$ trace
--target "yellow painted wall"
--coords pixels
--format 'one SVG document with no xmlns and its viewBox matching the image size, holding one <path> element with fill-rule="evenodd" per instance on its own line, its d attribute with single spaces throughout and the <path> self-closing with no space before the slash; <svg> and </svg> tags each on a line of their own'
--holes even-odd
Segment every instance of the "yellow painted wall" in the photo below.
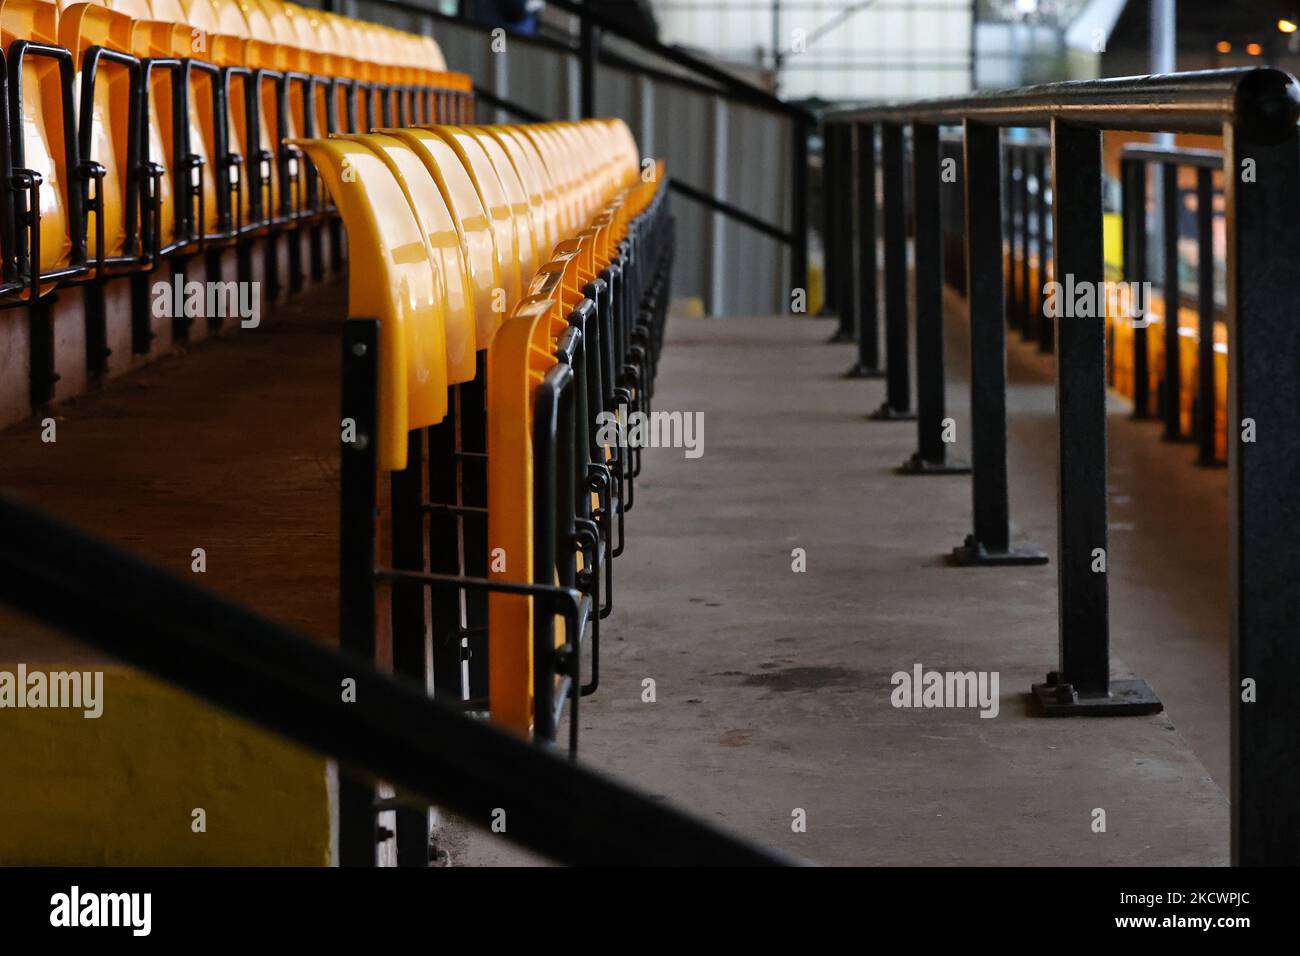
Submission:
<svg viewBox="0 0 1300 956">
<path fill-rule="evenodd" d="M 102 717 L 86 719 L 81 710 L 0 708 L 0 865 L 329 865 L 333 858 L 332 768 L 329 762 L 131 669 L 105 667 Z M 94 665 L 27 664 L 28 671 L 84 670 Z M 192 832 L 192 810 L 206 810 L 206 833 Z M 0 664 L 0 669 L 17 674 L 17 664 Z"/>
</svg>

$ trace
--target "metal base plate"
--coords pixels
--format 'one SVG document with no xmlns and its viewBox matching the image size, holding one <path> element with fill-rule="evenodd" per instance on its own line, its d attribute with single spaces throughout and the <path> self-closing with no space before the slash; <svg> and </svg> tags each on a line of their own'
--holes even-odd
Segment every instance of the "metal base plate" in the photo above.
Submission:
<svg viewBox="0 0 1300 956">
<path fill-rule="evenodd" d="M 879 407 L 876 411 L 869 414 L 867 418 L 873 421 L 910 421 L 915 420 L 916 416 L 915 412 L 908 410 L 896 410 L 886 402 Z"/>
<path fill-rule="evenodd" d="M 918 451 L 896 469 L 896 473 L 902 475 L 946 475 L 969 474 L 971 470 L 969 463 L 959 460 L 946 460 L 942 462 L 934 462 L 921 458 Z"/>
<path fill-rule="evenodd" d="M 1052 717 L 1091 716 L 1099 717 L 1118 716 L 1138 716 L 1160 713 L 1164 706 L 1145 680 L 1139 679 L 1111 680 L 1109 697 L 1085 696 L 1068 691 L 1068 699 L 1063 700 L 1058 697 L 1059 684 L 1047 682 L 1032 685 L 1032 691 L 1043 716 Z"/>
<path fill-rule="evenodd" d="M 1024 546 L 1003 551 L 990 551 L 969 536 L 964 544 L 954 549 L 948 561 L 955 566 L 1018 566 L 1047 564 L 1049 559 L 1045 553 L 1031 546 Z"/>
<path fill-rule="evenodd" d="M 882 368 L 876 368 L 867 366 L 860 363 L 856 363 L 850 367 L 843 377 L 847 379 L 875 379 L 882 378 L 886 375 L 886 371 Z"/>
</svg>

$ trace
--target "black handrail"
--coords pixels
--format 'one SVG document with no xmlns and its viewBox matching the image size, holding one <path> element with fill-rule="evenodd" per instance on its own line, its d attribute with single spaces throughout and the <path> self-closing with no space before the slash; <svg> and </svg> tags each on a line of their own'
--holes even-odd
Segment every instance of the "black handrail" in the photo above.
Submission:
<svg viewBox="0 0 1300 956">
<path fill-rule="evenodd" d="M 823 122 L 924 123 L 958 125 L 967 120 L 1002 127 L 1042 127 L 1055 120 L 1088 129 L 1122 129 L 1138 131 L 1221 134 L 1224 123 L 1238 125 L 1254 139 L 1264 140 L 1285 135 L 1295 124 L 1300 95 L 1290 74 L 1267 68 L 1231 68 L 1171 74 L 1060 82 L 1009 90 L 986 91 L 969 95 L 832 111 L 823 114 Z"/>
<path fill-rule="evenodd" d="M 1228 519 L 1233 739 L 1232 836 L 1234 863 L 1300 864 L 1300 694 L 1300 643 L 1290 639 L 1300 596 L 1300 391 L 1300 327 L 1293 318 L 1300 291 L 1300 86 L 1291 75 L 1271 69 L 1236 69 L 1064 83 L 833 112 L 825 116 L 827 131 L 856 130 L 861 163 L 834 162 L 832 188 L 849 197 L 856 184 L 861 228 L 832 250 L 839 269 L 854 273 L 848 286 L 874 287 L 876 272 L 855 270 L 859 248 L 875 247 L 875 136 L 879 127 L 885 216 L 885 319 L 891 343 L 887 374 L 906 384 L 909 264 L 897 197 L 911 193 L 916 248 L 915 275 L 921 396 L 942 396 L 941 325 L 932 294 L 943 282 L 941 261 L 932 251 L 943 221 L 931 190 L 934 183 L 964 208 L 965 281 L 971 344 L 971 431 L 974 532 L 953 556 L 961 564 L 1021 564 L 1045 557 L 1010 545 L 1007 490 L 1006 355 L 1006 295 L 1003 190 L 1009 195 L 1011 216 L 1025 226 L 1027 174 L 1047 171 L 1025 161 L 1044 150 L 1009 145 L 1004 168 L 1001 127 L 1049 127 L 1053 281 L 1093 293 L 1072 302 L 1053 324 L 1057 402 L 1059 666 L 1031 690 L 1046 716 L 1150 714 L 1163 706 L 1145 680 L 1111 678 L 1109 647 L 1106 337 L 1102 131 L 1110 129 L 1221 134 L 1227 273 L 1229 488 Z M 941 126 L 962 127 L 962 163 L 937 169 L 932 135 Z M 909 191 L 901 156 L 907 127 L 923 148 Z M 1211 210 L 1212 168 L 1198 166 L 1202 216 Z M 1012 269 L 1011 287 L 1024 300 L 1027 269 Z M 936 428 L 934 408 L 922 408 L 918 428 Z M 909 401 L 905 389 L 890 389 L 892 411 L 896 400 Z M 875 329 L 875 315 L 861 314 L 859 328 Z M 1012 233 L 1012 252 L 1029 244 Z M 874 295 L 855 297 L 874 310 Z M 1003 176 L 1013 162 L 1020 179 Z"/>
<path fill-rule="evenodd" d="M 333 650 L 43 514 L 8 495 L 0 493 L 0 600 L 208 701 L 286 737 L 405 788 L 486 828 L 497 810 L 506 810 L 506 839 L 561 861 L 579 864 L 778 865 L 793 861 L 727 834 L 610 779 L 457 712 L 430 697 L 416 685 L 384 675 L 360 657 Z M 345 680 L 355 681 L 355 701 L 342 701 Z"/>
</svg>

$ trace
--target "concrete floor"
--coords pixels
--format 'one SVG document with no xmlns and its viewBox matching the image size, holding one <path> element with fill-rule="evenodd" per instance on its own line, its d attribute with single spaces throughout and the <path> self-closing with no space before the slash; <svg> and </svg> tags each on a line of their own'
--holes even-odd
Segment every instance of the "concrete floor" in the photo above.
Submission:
<svg viewBox="0 0 1300 956">
<path fill-rule="evenodd" d="M 1050 721 L 1028 715 L 1026 692 L 1056 661 L 1055 568 L 953 569 L 940 560 L 969 530 L 970 498 L 967 478 L 901 478 L 891 471 L 915 446 L 914 424 L 866 422 L 864 414 L 882 400 L 884 383 L 843 380 L 854 349 L 824 344 L 831 325 L 807 318 L 672 321 L 657 390 L 657 408 L 704 412 L 705 455 L 688 461 L 679 450 L 648 450 L 628 528 L 628 551 L 616 564 L 616 611 L 606 626 L 601 691 L 583 704 L 582 760 L 752 838 L 825 864 L 1225 864 L 1228 851 L 1224 474 L 1190 467 L 1191 448 L 1160 444 L 1157 425 L 1128 422 L 1118 402 L 1112 429 L 1111 591 L 1115 671 L 1145 676 L 1165 700 L 1167 714 L 1146 718 Z M 209 585 L 326 641 L 336 633 L 337 475 L 337 326 L 341 289 L 336 286 L 280 312 L 281 320 L 158 364 L 58 411 L 59 443 L 41 446 L 34 422 L 0 433 L 0 482 L 55 512 L 182 573 L 195 546 L 207 548 Z M 1054 442 L 1050 365 L 1017 344 L 1012 349 L 1012 512 L 1024 537 L 1052 552 L 1055 537 Z M 927 669 L 998 671 L 1001 714 L 982 720 L 974 710 L 903 710 L 890 706 L 890 675 L 919 663 Z M 67 661 L 84 653 L 7 616 L 0 620 L 0 659 L 31 659 L 35 647 Z M 451 828 L 446 838 L 454 863 L 526 862 L 499 837 Z M 955 308 L 950 321 L 950 410 L 965 438 L 964 336 Z M 793 548 L 807 550 L 807 573 L 791 572 Z M 794 810 L 806 811 L 807 832 L 791 832 Z M 655 680 L 656 703 L 641 702 L 644 679 Z M 1095 808 L 1106 810 L 1106 833 L 1092 832 Z"/>
<path fill-rule="evenodd" d="M 970 480 L 960 477 L 898 477 L 891 470 L 915 449 L 915 424 L 866 422 L 863 414 L 883 401 L 883 382 L 844 381 L 854 348 L 824 344 L 832 325 L 807 319 L 674 320 L 662 362 L 655 407 L 705 413 L 705 454 L 694 461 L 673 450 L 647 451 L 625 554 L 616 565 L 616 611 L 605 632 L 601 690 L 582 707 L 582 760 L 746 836 L 823 864 L 1224 864 L 1228 858 L 1225 543 L 1225 475 L 1190 467 L 1191 450 L 1158 442 L 1158 426 L 1128 422 L 1118 400 L 1112 430 L 1112 651 L 1115 674 L 1145 676 L 1167 703 L 1166 714 L 1142 718 L 1049 720 L 1030 715 L 1026 692 L 1057 662 L 1056 567 L 956 569 L 940 560 L 970 530 Z M 1050 363 L 1016 340 L 1011 350 L 1011 496 L 1021 537 L 1055 552 L 1054 405 Z M 890 676 L 919 664 L 934 669 L 999 671 L 1001 714 L 984 720 L 973 710 L 894 709 Z M 966 431 L 966 342 L 959 301 L 949 302 L 950 411 Z M 456 839 L 452 857 L 468 864 L 528 861 L 497 837 L 476 833 Z M 807 573 L 791 572 L 793 548 L 807 550 Z M 656 683 L 657 703 L 641 702 L 645 678 Z M 806 811 L 807 832 L 791 832 L 794 810 Z M 1106 810 L 1106 833 L 1092 831 L 1095 808 Z"/>
</svg>

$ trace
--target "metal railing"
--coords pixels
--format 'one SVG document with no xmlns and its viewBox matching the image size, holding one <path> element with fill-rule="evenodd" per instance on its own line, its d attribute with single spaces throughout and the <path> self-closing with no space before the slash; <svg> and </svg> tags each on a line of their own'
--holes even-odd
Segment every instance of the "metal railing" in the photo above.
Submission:
<svg viewBox="0 0 1300 956">
<path fill-rule="evenodd" d="M 855 128 L 861 156 L 835 184 L 843 195 L 856 195 L 856 213 L 834 251 L 858 311 L 851 317 L 859 337 L 875 336 L 875 131 L 880 128 L 883 235 L 888 419 L 910 412 L 907 236 L 900 209 L 909 194 L 913 216 L 919 444 L 929 450 L 943 415 L 942 307 L 941 200 L 945 191 L 964 208 L 965 279 L 971 343 L 971 436 L 974 531 L 955 553 L 956 563 L 1000 564 L 1047 560 L 1043 554 L 1010 546 L 1007 483 L 1006 345 L 1002 128 L 1047 128 L 1050 143 L 1052 271 L 1055 280 L 1104 290 L 1102 133 L 1108 129 L 1221 135 L 1227 246 L 1230 621 L 1233 771 L 1231 791 L 1233 860 L 1242 864 L 1300 864 L 1300 656 L 1300 642 L 1292 638 L 1300 601 L 1300 326 L 1292 315 L 1300 299 L 1300 89 L 1289 74 L 1259 68 L 1076 82 L 831 113 L 828 126 Z M 1047 716 L 1149 714 L 1162 706 L 1145 681 L 1110 678 L 1107 552 L 1107 369 L 1104 306 L 1066 312 L 1053 323 L 1058 439 L 1058 516 L 1059 664 L 1032 692 Z M 941 127 L 960 127 L 963 153 L 956 177 L 943 175 L 938 133 Z M 909 191 L 903 173 L 904 131 L 911 129 L 914 173 Z"/>
</svg>

